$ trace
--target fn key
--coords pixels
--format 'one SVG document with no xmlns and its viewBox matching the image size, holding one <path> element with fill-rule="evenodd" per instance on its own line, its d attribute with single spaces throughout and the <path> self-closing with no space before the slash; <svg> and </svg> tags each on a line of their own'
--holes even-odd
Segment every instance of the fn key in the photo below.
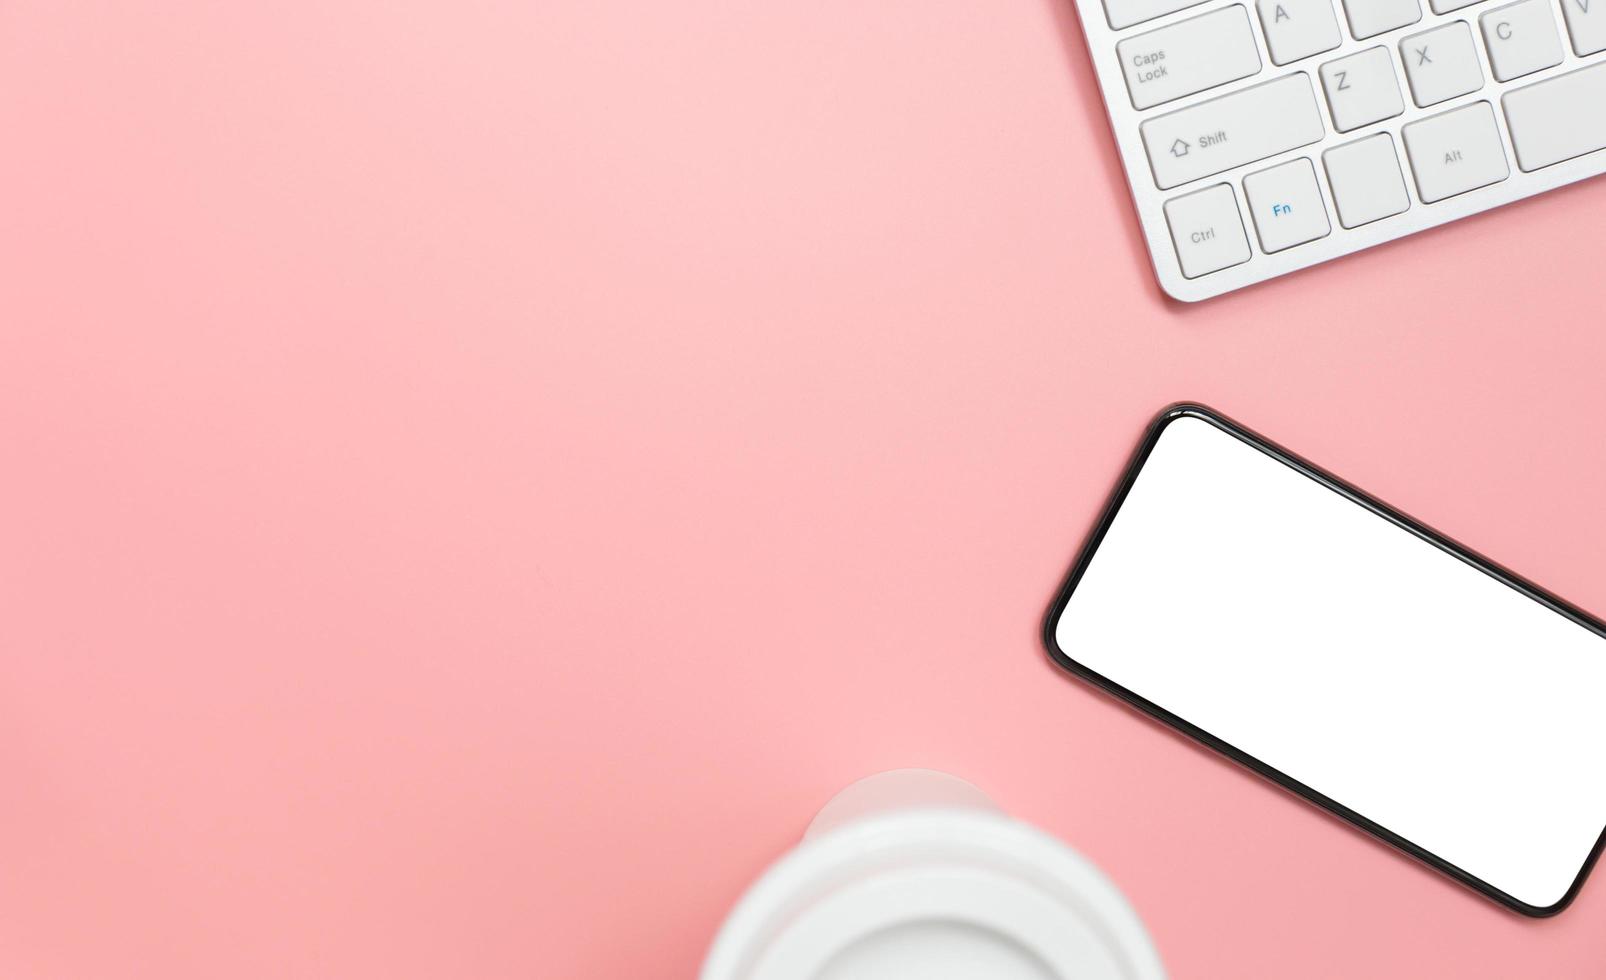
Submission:
<svg viewBox="0 0 1606 980">
<path fill-rule="evenodd" d="M 1250 258 L 1250 249 L 1232 185 L 1223 183 L 1167 201 L 1164 210 L 1184 278 L 1192 279 L 1245 262 Z"/>
</svg>

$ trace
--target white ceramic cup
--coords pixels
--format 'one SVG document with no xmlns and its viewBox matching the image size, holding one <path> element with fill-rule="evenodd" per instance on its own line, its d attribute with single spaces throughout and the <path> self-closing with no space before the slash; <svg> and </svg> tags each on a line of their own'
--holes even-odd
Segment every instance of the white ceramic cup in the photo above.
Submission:
<svg viewBox="0 0 1606 980">
<path fill-rule="evenodd" d="M 739 901 L 712 944 L 700 980 L 1162 980 L 1165 972 L 1146 930 L 1123 895 L 1093 864 L 1054 838 L 1001 812 L 979 789 L 956 777 L 930 770 L 908 769 L 877 774 L 853 784 L 829 801 L 810 824 L 802 843 L 768 870 Z"/>
</svg>

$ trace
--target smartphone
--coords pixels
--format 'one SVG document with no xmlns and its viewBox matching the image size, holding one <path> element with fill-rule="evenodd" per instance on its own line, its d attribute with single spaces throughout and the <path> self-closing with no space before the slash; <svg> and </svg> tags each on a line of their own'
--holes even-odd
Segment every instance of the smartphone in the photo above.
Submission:
<svg viewBox="0 0 1606 980">
<path fill-rule="evenodd" d="M 1571 903 L 1606 842 L 1606 624 L 1206 407 L 1184 403 L 1167 409 L 1150 426 L 1049 611 L 1044 638 L 1052 658 L 1067 670 L 1512 909 L 1534 917 L 1555 914 Z"/>
</svg>

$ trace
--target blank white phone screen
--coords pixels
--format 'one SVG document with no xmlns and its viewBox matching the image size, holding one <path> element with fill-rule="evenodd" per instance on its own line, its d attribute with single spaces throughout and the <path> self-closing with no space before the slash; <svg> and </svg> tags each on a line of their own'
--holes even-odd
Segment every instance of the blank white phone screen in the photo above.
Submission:
<svg viewBox="0 0 1606 980">
<path fill-rule="evenodd" d="M 1545 909 L 1564 898 L 1606 826 L 1606 639 L 1201 418 L 1183 415 L 1167 424 L 1053 628 L 1060 651 L 1069 658 L 1530 906 Z"/>
</svg>

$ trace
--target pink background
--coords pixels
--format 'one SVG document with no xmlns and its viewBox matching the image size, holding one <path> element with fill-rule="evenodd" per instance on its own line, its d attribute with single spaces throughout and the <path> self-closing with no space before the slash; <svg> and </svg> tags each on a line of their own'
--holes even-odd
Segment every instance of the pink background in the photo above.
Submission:
<svg viewBox="0 0 1606 980">
<path fill-rule="evenodd" d="M 1039 617 L 1144 423 L 1168 400 L 1203 399 L 1597 613 L 1606 611 L 1606 429 L 1600 249 L 1606 182 L 1586 183 L 1194 308 L 1167 303 L 1151 279 L 1074 15 L 1064 1 L 821 2 L 140 4 L 13 0 L 0 7 L 0 967 L 4 977 L 689 977 L 726 908 L 832 792 L 860 775 L 907 764 L 952 770 L 1086 852 L 1130 892 L 1176 977 L 1606 977 L 1606 881 L 1594 880 L 1561 918 L 1533 922 L 1508 914 L 1055 672 L 1038 646 Z"/>
</svg>

